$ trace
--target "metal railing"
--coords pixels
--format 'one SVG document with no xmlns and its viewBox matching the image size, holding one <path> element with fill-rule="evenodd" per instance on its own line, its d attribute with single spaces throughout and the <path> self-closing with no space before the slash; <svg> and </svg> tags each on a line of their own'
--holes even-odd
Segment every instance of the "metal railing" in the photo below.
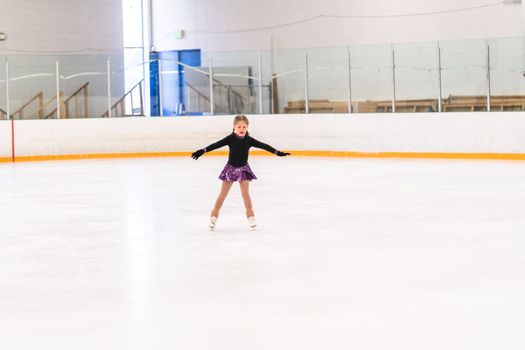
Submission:
<svg viewBox="0 0 525 350">
<path fill-rule="evenodd" d="M 156 78 L 148 79 L 150 65 L 156 60 L 141 62 L 125 67 L 124 58 L 106 54 L 68 55 L 15 55 L 0 58 L 0 118 L 7 118 L 7 114 L 19 119 L 38 118 L 68 118 L 72 117 L 146 115 L 153 109 L 163 114 L 164 109 L 150 108 L 164 92 L 159 104 L 170 100 L 170 113 L 183 114 L 342 113 L 363 113 L 481 111 L 525 111 L 525 37 L 484 39 L 344 47 L 205 52 L 200 53 L 203 66 L 194 67 L 172 60 L 167 65 L 160 64 L 159 91 L 154 97 Z M 141 81 L 129 91 L 125 86 L 126 80 Z M 184 80 L 167 78 L 166 74 L 184 74 Z M 70 95 L 71 91 L 88 82 L 85 88 Z M 177 94 L 175 103 L 171 103 L 169 93 Z M 161 86 L 163 73 L 166 84 L 182 84 Z M 44 100 L 45 96 L 56 96 L 48 101 Z"/>
<path fill-rule="evenodd" d="M 58 102 L 56 102 L 57 100 L 57 95 L 53 96 L 49 101 L 42 106 L 42 110 L 46 108 L 54 102 L 57 107 L 55 107 L 52 111 L 45 115 L 44 119 L 49 119 L 53 117 L 60 118 L 64 117 L 64 92 L 60 91 L 58 95 Z M 60 115 L 58 117 L 57 114 L 58 109 L 60 111 Z M 60 107 L 57 106 L 60 105 Z"/>
<path fill-rule="evenodd" d="M 193 86 L 187 82 L 185 82 L 186 92 L 185 90 L 186 101 L 185 105 L 186 109 L 186 113 L 203 113 L 210 112 L 210 98 Z"/>
<path fill-rule="evenodd" d="M 135 85 L 123 96 L 118 99 L 116 103 L 112 105 L 111 110 L 111 117 L 137 116 L 143 116 L 144 114 L 143 90 L 143 86 L 144 80 L 142 80 Z M 109 117 L 109 111 L 107 111 L 100 117 Z M 138 108 L 135 108 L 135 102 L 138 98 L 139 103 Z"/>
<path fill-rule="evenodd" d="M 213 90 L 214 100 L 214 114 L 256 114 L 257 95 L 254 91 L 255 87 L 249 85 L 233 84 L 225 84 L 214 78 Z M 187 114 L 196 113 L 205 113 L 210 112 L 211 108 L 210 103 L 210 97 L 202 91 L 205 91 L 209 93 L 208 89 L 199 89 L 185 81 L 185 110 Z M 271 92 L 270 85 L 263 85 L 263 89 L 268 89 L 268 96 Z"/>
<path fill-rule="evenodd" d="M 65 113 L 65 118 L 75 117 L 80 118 L 82 117 L 85 118 L 89 117 L 89 92 L 88 90 L 89 82 L 87 82 L 74 92 L 71 96 L 64 100 L 63 104 Z M 78 105 L 80 100 L 81 106 Z"/>
<path fill-rule="evenodd" d="M 62 90 L 59 94 L 60 114 L 60 118 L 89 118 L 89 95 L 88 90 L 89 82 L 87 82 L 74 92 L 68 98 L 64 99 L 64 93 Z M 42 105 L 41 110 L 45 109 L 49 105 L 58 99 L 56 95 L 48 101 L 45 105 Z M 45 115 L 45 118 L 48 119 L 54 116 L 56 117 L 57 111 L 57 106 L 52 111 Z"/>
<path fill-rule="evenodd" d="M 26 109 L 28 109 L 33 102 L 38 101 L 38 108 L 37 113 L 39 118 L 43 118 L 44 114 L 43 105 L 44 107 L 44 95 L 42 91 L 38 92 L 35 96 L 25 103 L 17 110 L 13 113 L 12 114 L 12 118 L 17 119 L 24 119 L 24 114 L 25 116 Z"/>
</svg>

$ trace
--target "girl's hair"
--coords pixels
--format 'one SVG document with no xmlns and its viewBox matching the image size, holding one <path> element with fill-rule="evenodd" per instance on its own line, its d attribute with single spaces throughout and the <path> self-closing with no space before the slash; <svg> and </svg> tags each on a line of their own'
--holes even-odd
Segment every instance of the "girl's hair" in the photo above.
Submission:
<svg viewBox="0 0 525 350">
<path fill-rule="evenodd" d="M 247 117 L 244 115 L 236 115 L 234 119 L 234 125 L 238 124 L 237 123 L 242 121 L 249 125 L 249 121 Z"/>
<path fill-rule="evenodd" d="M 244 115 L 236 115 L 234 118 L 234 123 L 233 121 L 234 126 L 239 122 L 244 122 L 248 125 L 249 125 L 249 121 L 247 117 Z M 232 130 L 235 131 L 235 128 Z M 245 133 L 248 135 L 248 132 Z"/>
</svg>

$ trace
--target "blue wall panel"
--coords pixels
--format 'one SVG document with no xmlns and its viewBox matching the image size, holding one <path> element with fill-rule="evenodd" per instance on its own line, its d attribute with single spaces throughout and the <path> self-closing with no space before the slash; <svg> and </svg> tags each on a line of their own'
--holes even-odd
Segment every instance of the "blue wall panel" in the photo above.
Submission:
<svg viewBox="0 0 525 350">
<path fill-rule="evenodd" d="M 162 60 L 162 96 L 159 96 L 159 65 L 156 61 L 150 63 L 151 81 L 151 109 L 152 115 L 160 115 L 160 98 L 162 98 L 163 116 L 170 116 L 185 115 L 185 108 L 184 104 L 185 98 L 185 93 L 184 66 L 178 63 L 186 65 L 199 67 L 201 64 L 201 53 L 199 49 L 193 50 L 177 50 L 158 52 L 153 52 L 149 55 L 151 60 L 159 58 Z"/>
</svg>

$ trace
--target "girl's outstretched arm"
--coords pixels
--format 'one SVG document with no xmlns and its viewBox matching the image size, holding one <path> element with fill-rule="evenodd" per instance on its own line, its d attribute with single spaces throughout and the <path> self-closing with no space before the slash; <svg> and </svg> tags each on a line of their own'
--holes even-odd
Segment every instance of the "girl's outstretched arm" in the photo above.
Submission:
<svg viewBox="0 0 525 350">
<path fill-rule="evenodd" d="M 216 149 L 220 148 L 229 144 L 229 142 L 231 135 L 229 135 L 224 138 L 206 147 L 207 148 L 200 149 L 192 153 L 192 158 L 196 160 L 206 152 L 210 152 Z"/>
<path fill-rule="evenodd" d="M 252 142 L 252 146 L 258 148 L 263 149 L 271 153 L 275 154 L 279 156 L 283 156 L 290 155 L 290 153 L 287 153 L 276 150 L 276 149 L 269 145 L 261 142 L 253 138 L 251 138 Z"/>
</svg>

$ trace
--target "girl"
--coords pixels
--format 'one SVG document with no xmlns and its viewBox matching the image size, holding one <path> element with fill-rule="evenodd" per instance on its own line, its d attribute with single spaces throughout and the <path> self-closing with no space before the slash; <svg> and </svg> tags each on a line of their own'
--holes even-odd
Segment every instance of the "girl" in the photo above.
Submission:
<svg viewBox="0 0 525 350">
<path fill-rule="evenodd" d="M 249 225 L 253 230 L 256 226 L 256 223 L 249 193 L 249 182 L 257 178 L 251 169 L 248 163 L 248 156 L 250 147 L 257 147 L 282 157 L 291 154 L 279 151 L 268 145 L 258 141 L 250 136 L 247 131 L 249 123 L 248 118 L 244 115 L 237 115 L 234 119 L 234 128 L 232 133 L 221 140 L 210 145 L 203 149 L 198 150 L 192 153 L 192 158 L 196 160 L 206 152 L 210 152 L 221 147 L 228 145 L 230 150 L 229 155 L 228 162 L 218 178 L 223 181 L 220 193 L 211 212 L 210 219 L 209 228 L 213 230 L 215 228 L 219 212 L 230 189 L 235 181 L 239 181 L 243 200 Z"/>
</svg>

